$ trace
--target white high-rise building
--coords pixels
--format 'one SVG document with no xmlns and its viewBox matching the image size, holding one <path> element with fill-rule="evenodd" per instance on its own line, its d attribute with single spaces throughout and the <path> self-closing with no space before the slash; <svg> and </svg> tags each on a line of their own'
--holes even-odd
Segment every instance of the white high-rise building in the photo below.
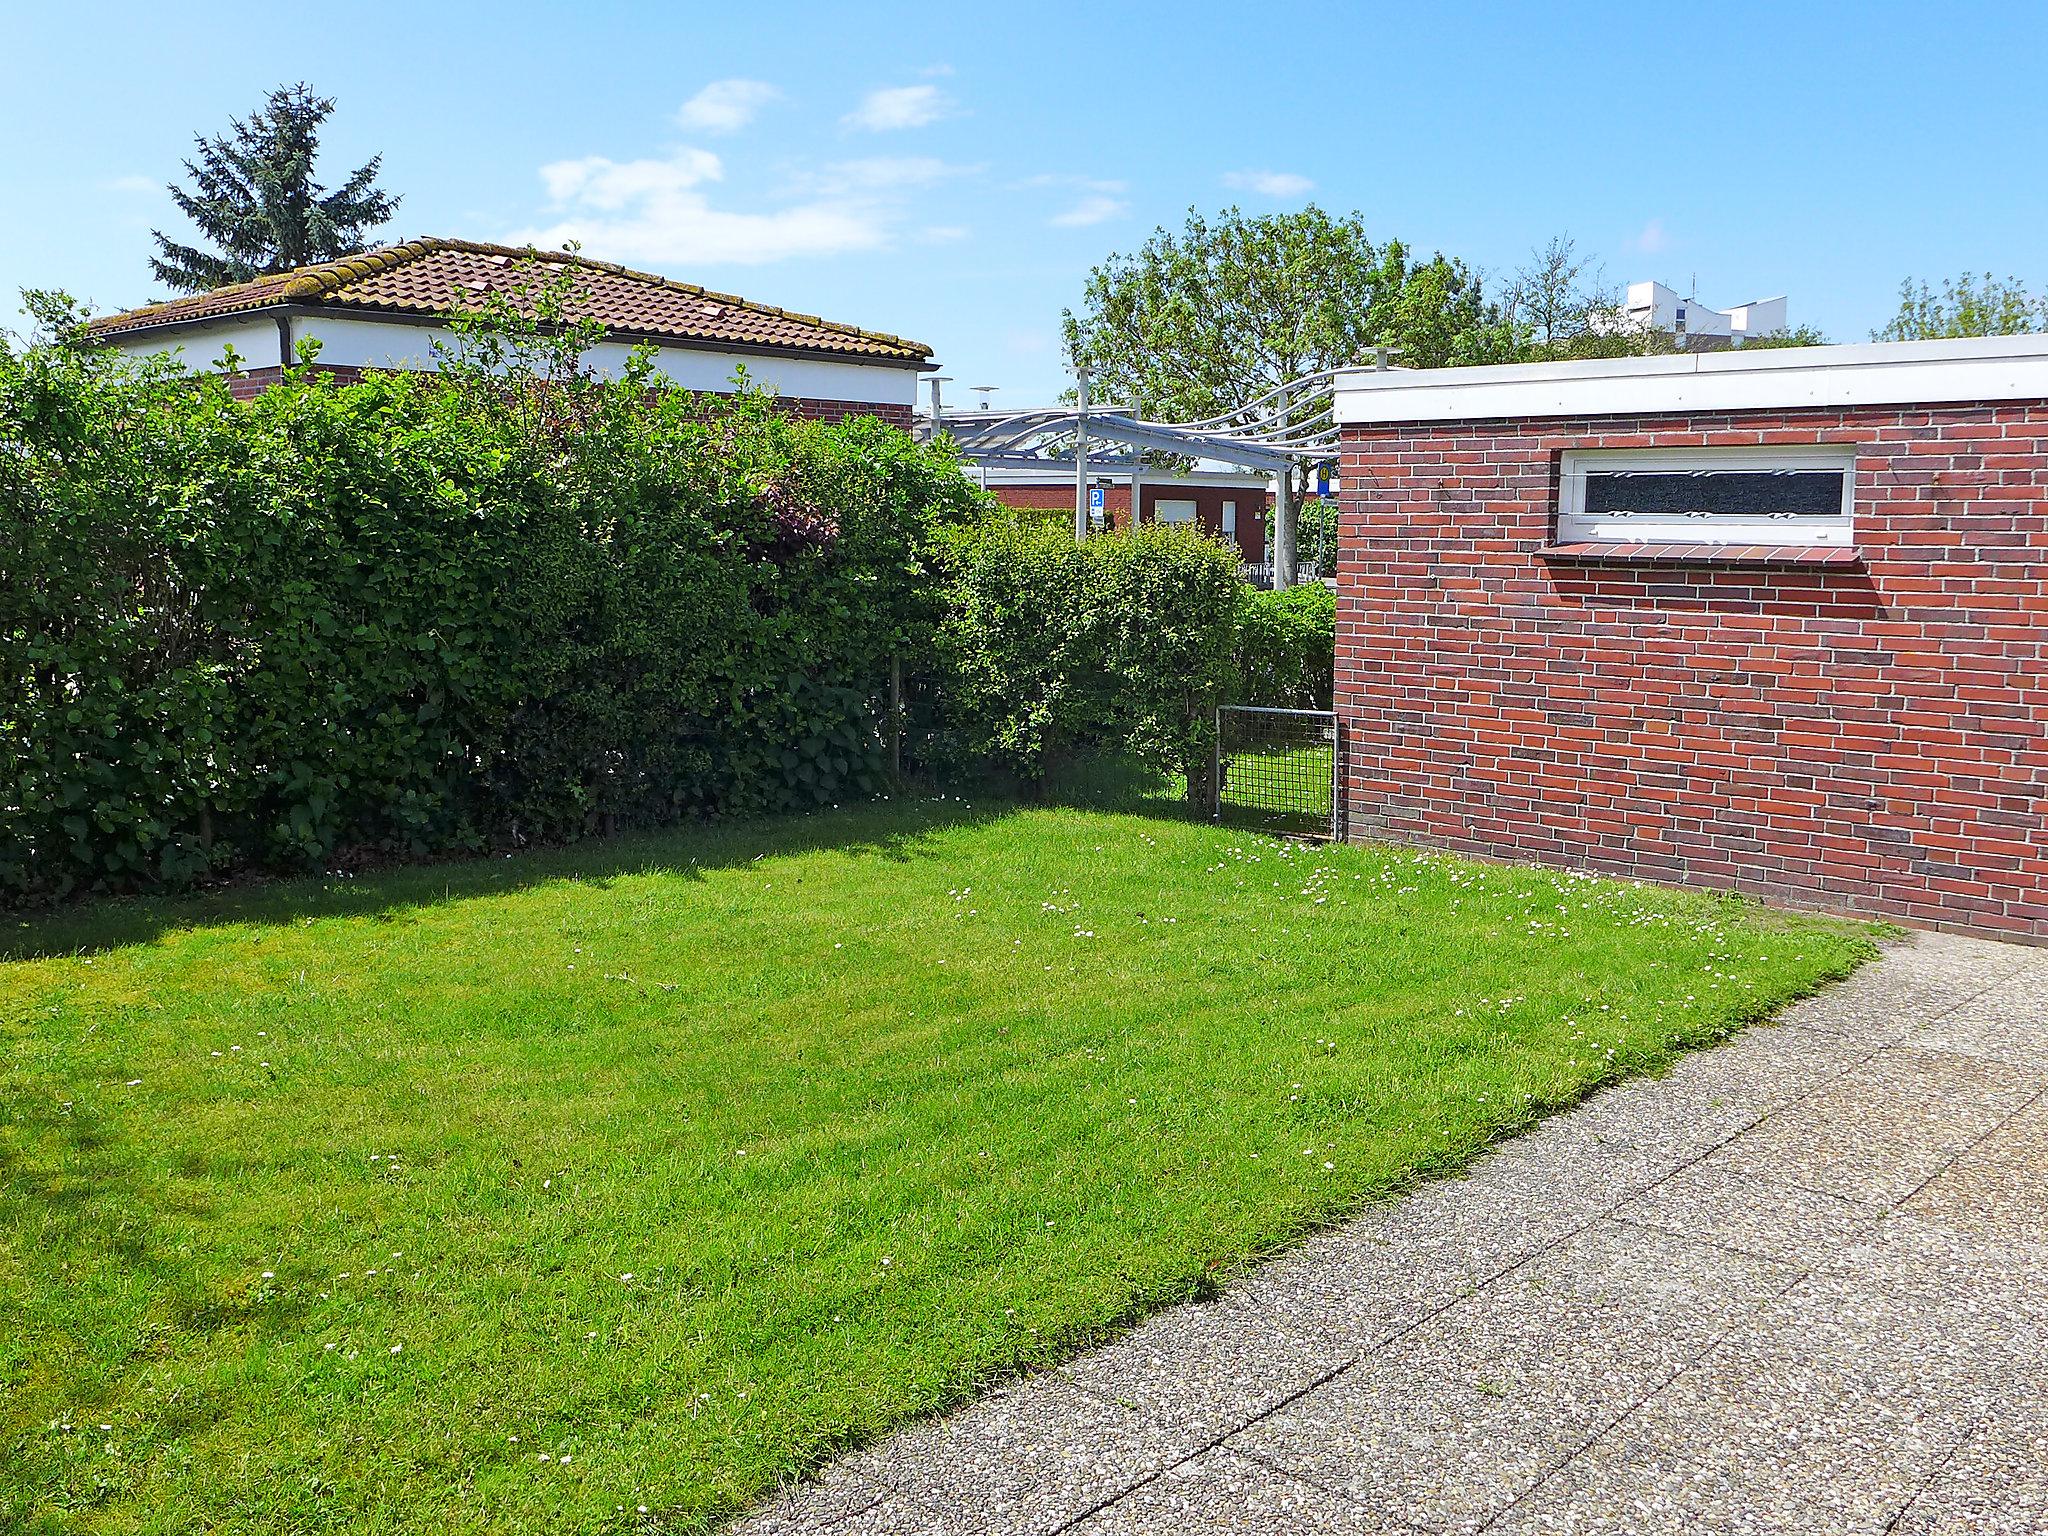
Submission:
<svg viewBox="0 0 2048 1536">
<path fill-rule="evenodd" d="M 1704 345 L 1738 345 L 1747 340 L 1781 334 L 1788 329 L 1787 298 L 1782 295 L 1751 301 L 1725 310 L 1714 309 L 1659 282 L 1645 281 L 1629 284 L 1621 309 L 1621 319 L 1632 327 L 1669 333 L 1685 343 Z"/>
</svg>

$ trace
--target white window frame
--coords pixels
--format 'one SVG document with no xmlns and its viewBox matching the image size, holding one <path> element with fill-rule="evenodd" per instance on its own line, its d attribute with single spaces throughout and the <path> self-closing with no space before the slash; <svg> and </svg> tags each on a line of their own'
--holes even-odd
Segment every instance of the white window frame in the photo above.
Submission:
<svg viewBox="0 0 2048 1536">
<path fill-rule="evenodd" d="M 1152 503 L 1153 521 L 1164 524 L 1178 523 L 1199 524 L 1199 505 L 1197 499 L 1157 498 Z"/>
<path fill-rule="evenodd" d="M 1855 445 L 1823 446 L 1566 450 L 1561 457 L 1558 505 L 1558 538 L 1563 542 L 1685 543 L 1793 547 L 1851 546 L 1854 542 Z M 1584 511 L 1587 473 L 1621 469 L 1650 472 L 1826 470 L 1842 473 L 1842 500 L 1839 515 L 1831 519 L 1779 517 L 1626 517 Z"/>
<path fill-rule="evenodd" d="M 1234 499 L 1224 499 L 1221 505 L 1221 532 L 1224 539 L 1233 546 L 1239 545 L 1238 528 L 1238 502 Z"/>
</svg>

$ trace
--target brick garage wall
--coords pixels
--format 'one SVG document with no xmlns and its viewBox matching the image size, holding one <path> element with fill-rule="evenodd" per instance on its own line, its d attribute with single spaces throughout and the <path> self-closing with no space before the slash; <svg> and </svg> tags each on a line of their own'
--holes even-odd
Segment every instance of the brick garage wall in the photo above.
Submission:
<svg viewBox="0 0 2048 1536">
<path fill-rule="evenodd" d="M 1783 902 L 1892 915 L 1908 922 L 2048 940 L 2048 402 L 1351 427 L 1344 430 L 1337 702 L 1347 727 L 1350 834 L 1672 882 L 1734 888 Z M 1806 567 L 1649 561 L 1589 562 L 1551 557 L 1559 457 L 1564 448 L 1856 444 L 1856 564 Z"/>
<path fill-rule="evenodd" d="M 778 397 L 777 403 L 784 409 L 799 417 L 832 423 L 850 416 L 870 414 L 901 430 L 908 431 L 912 425 L 913 411 L 910 406 L 794 397 Z M 236 399 L 250 399 L 276 384 L 281 377 L 281 369 L 275 365 L 245 370 L 229 377 L 229 391 Z M 353 366 L 316 364 L 318 370 L 335 375 L 342 382 L 355 382 L 362 377 L 365 370 Z"/>
</svg>

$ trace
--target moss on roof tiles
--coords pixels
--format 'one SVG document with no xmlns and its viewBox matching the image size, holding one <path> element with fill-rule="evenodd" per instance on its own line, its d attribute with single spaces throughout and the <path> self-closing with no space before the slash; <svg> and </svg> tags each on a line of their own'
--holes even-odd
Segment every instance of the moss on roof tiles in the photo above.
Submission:
<svg viewBox="0 0 2048 1536">
<path fill-rule="evenodd" d="M 289 303 L 398 313 L 446 314 L 462 307 L 460 296 L 481 291 L 515 292 L 528 285 L 520 281 L 491 284 L 492 272 L 513 276 L 530 261 L 557 270 L 571 266 L 591 275 L 624 280 L 603 294 L 592 292 L 591 310 L 612 331 L 655 339 L 856 355 L 892 361 L 925 361 L 931 349 L 906 338 L 763 304 L 734 295 L 589 257 L 431 236 L 101 318 L 90 329 L 103 337 L 159 325 L 192 323 Z M 672 294 L 726 307 L 686 319 L 662 301 Z M 392 290 L 378 280 L 410 270 L 417 281 Z M 490 269 L 479 273 L 459 262 L 460 256 L 486 257 Z"/>
</svg>

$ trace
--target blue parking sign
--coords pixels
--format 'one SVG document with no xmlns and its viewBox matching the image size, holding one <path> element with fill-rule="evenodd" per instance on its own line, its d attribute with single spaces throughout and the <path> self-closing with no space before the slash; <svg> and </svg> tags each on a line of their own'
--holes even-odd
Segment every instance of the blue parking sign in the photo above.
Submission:
<svg viewBox="0 0 2048 1536">
<path fill-rule="evenodd" d="M 1090 506 L 1092 510 L 1101 511 L 1104 507 L 1104 488 L 1098 485 L 1090 487 Z"/>
</svg>

